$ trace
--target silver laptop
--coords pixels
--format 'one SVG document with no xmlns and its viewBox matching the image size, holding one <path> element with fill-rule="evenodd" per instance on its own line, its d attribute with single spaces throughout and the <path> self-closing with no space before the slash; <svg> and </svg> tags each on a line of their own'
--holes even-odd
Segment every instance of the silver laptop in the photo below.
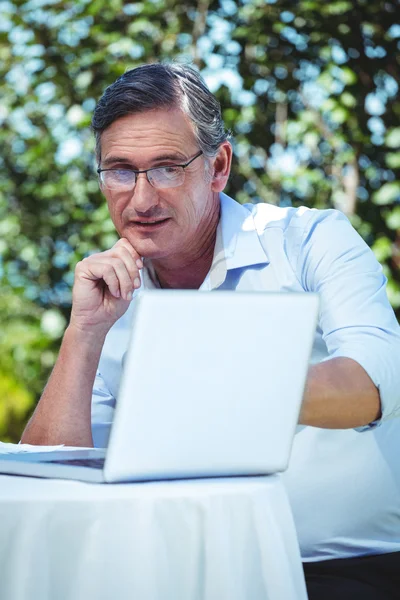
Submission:
<svg viewBox="0 0 400 600">
<path fill-rule="evenodd" d="M 142 292 L 137 298 L 131 336 L 107 450 L 75 450 L 1 455 L 0 472 L 54 478 L 66 478 L 96 482 L 117 482 L 267 474 L 283 471 L 287 467 L 300 409 L 318 313 L 318 296 L 310 294 L 217 291 L 213 292 L 152 290 Z"/>
</svg>

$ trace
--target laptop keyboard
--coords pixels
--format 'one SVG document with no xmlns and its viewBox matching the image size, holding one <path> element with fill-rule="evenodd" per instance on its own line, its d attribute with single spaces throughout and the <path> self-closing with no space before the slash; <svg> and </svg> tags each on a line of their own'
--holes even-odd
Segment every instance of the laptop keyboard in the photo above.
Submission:
<svg viewBox="0 0 400 600">
<path fill-rule="evenodd" d="M 93 458 L 89 459 L 61 459 L 57 460 L 45 461 L 54 464 L 60 464 L 76 466 L 89 467 L 98 469 L 102 469 L 104 466 L 105 458 Z"/>
</svg>

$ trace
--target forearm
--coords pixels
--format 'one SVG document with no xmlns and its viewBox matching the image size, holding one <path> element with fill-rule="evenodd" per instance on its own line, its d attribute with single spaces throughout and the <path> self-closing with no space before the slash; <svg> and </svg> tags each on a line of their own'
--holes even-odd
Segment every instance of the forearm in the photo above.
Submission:
<svg viewBox="0 0 400 600">
<path fill-rule="evenodd" d="M 46 387 L 33 415 L 24 431 L 21 442 L 42 445 L 64 444 L 70 446 L 82 446 L 89 447 L 93 446 L 91 430 L 91 404 L 92 390 L 98 364 L 105 336 L 91 335 L 86 332 L 82 332 L 70 326 L 65 333 L 57 361 Z"/>
<path fill-rule="evenodd" d="M 343 429 L 363 426 L 379 418 L 381 413 L 379 392 L 367 373 L 358 363 L 351 359 L 339 357 L 312 366 L 309 370 L 305 390 L 299 423 L 316 427 L 334 429 Z"/>
</svg>

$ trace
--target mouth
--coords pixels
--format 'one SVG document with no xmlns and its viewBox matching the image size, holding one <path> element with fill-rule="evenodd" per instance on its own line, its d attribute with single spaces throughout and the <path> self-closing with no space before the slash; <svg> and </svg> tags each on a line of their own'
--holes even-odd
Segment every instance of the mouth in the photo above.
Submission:
<svg viewBox="0 0 400 600">
<path fill-rule="evenodd" d="M 165 219 L 151 220 L 136 220 L 131 222 L 131 225 L 137 229 L 146 230 L 152 229 L 156 229 L 161 227 L 171 219 L 169 218 L 163 218 Z"/>
</svg>

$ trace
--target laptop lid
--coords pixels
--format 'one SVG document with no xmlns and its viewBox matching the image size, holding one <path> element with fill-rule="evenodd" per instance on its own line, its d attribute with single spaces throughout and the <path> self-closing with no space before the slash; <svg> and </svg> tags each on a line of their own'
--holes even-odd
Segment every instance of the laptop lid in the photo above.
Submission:
<svg viewBox="0 0 400 600">
<path fill-rule="evenodd" d="M 300 408 L 317 319 L 318 296 L 306 293 L 294 294 L 218 291 L 206 293 L 196 291 L 155 290 L 142 292 L 137 298 L 131 339 L 127 355 L 103 474 L 107 481 L 122 481 L 271 473 L 284 470 L 287 466 Z"/>
</svg>

